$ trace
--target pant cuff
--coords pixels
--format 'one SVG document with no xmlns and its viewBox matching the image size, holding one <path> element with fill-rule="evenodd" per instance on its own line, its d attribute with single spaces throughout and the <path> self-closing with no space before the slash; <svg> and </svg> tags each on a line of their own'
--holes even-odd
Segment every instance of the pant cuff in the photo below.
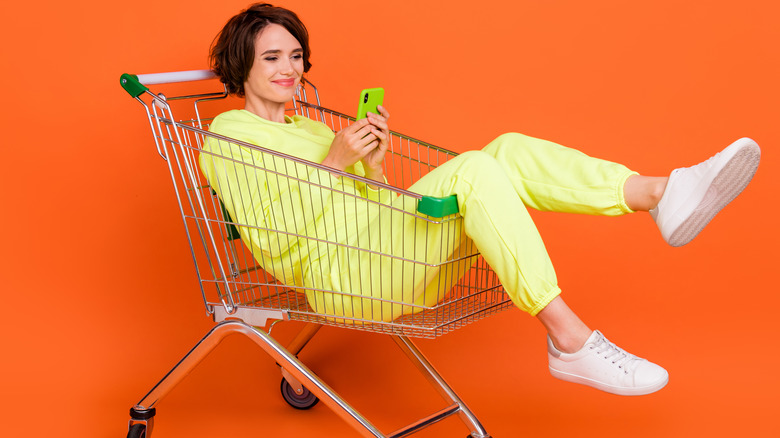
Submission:
<svg viewBox="0 0 780 438">
<path fill-rule="evenodd" d="M 628 178 L 634 175 L 639 175 L 639 173 L 637 172 L 629 170 L 619 177 L 617 184 L 616 191 L 617 200 L 616 204 L 623 213 L 627 214 L 634 213 L 634 212 L 626 203 L 624 190 L 625 184 Z"/>
<path fill-rule="evenodd" d="M 539 300 L 535 306 L 527 310 L 527 311 L 531 316 L 535 316 L 549 304 L 550 302 L 561 294 L 561 290 L 557 285 L 545 294 L 541 300 Z"/>
</svg>

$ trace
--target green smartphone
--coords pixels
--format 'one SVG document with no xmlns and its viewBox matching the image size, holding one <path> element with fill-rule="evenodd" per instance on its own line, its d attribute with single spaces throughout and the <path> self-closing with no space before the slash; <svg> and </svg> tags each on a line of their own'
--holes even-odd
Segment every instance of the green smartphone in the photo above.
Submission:
<svg viewBox="0 0 780 438">
<path fill-rule="evenodd" d="M 377 106 L 383 104 L 384 90 L 383 88 L 371 88 L 369 89 L 365 89 L 361 91 L 357 114 L 357 118 L 358 120 L 366 117 L 368 112 L 379 114 Z"/>
</svg>

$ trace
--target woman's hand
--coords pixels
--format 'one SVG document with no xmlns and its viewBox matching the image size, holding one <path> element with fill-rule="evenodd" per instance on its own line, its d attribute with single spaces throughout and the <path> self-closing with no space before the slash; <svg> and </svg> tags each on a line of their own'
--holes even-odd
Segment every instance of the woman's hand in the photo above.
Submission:
<svg viewBox="0 0 780 438">
<path fill-rule="evenodd" d="M 362 159 L 363 166 L 366 173 L 366 177 L 380 182 L 384 182 L 383 173 L 383 162 L 387 151 L 389 147 L 389 134 L 388 120 L 390 116 L 389 112 L 381 105 L 376 107 L 381 114 L 368 113 L 367 117 L 372 127 L 372 134 L 376 139 L 375 144 L 375 148 L 369 151 Z"/>
<path fill-rule="evenodd" d="M 367 118 L 359 120 L 347 127 L 336 133 L 328 154 L 321 164 L 343 171 L 360 160 L 363 164 L 367 178 L 380 182 L 384 182 L 383 173 L 383 162 L 385 154 L 389 146 L 389 130 L 387 122 L 389 114 L 384 107 L 378 106 L 379 114 L 368 113 Z"/>
</svg>

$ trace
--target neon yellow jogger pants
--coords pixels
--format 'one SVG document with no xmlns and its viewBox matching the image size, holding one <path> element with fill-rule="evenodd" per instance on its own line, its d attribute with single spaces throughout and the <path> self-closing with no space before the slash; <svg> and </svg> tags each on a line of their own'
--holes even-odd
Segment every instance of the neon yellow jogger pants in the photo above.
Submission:
<svg viewBox="0 0 780 438">
<path fill-rule="evenodd" d="M 457 195 L 460 212 L 464 219 L 464 230 L 496 273 L 515 305 L 534 316 L 560 293 L 555 272 L 541 237 L 526 208 L 548 211 L 614 216 L 633 212 L 625 203 L 623 189 L 626 179 L 637 173 L 620 164 L 590 157 L 578 151 L 547 141 L 513 133 L 501 135 L 480 151 L 470 151 L 462 154 L 434 170 L 412 186 L 411 191 L 431 196 Z"/>
</svg>

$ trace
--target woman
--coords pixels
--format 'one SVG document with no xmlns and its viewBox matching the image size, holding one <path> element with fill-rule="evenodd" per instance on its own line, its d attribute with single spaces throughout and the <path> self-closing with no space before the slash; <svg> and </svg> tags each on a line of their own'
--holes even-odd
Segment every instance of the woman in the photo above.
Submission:
<svg viewBox="0 0 780 438">
<path fill-rule="evenodd" d="M 549 368 L 554 377 L 622 395 L 652 394 L 666 385 L 669 375 L 662 367 L 628 353 L 607 340 L 601 333 L 590 329 L 563 301 L 552 264 L 526 207 L 542 210 L 617 216 L 638 211 L 649 211 L 669 245 L 682 246 L 694 238 L 712 217 L 744 189 L 757 169 L 761 149 L 750 139 L 740 139 L 715 156 L 694 167 L 675 169 L 669 177 L 644 177 L 620 164 L 592 158 L 570 148 L 516 134 L 504 134 L 479 151 L 465 152 L 421 178 L 408 190 L 430 196 L 456 195 L 463 220 L 463 239 L 447 250 L 450 254 L 473 242 L 498 276 L 511 299 L 521 309 L 536 317 L 547 330 Z M 303 284 L 310 289 L 357 293 L 362 290 L 376 290 L 389 301 L 431 304 L 424 290 L 432 285 L 438 287 L 453 273 L 403 277 L 403 287 L 389 290 L 381 274 L 395 267 L 375 264 L 369 274 L 349 267 L 366 262 L 366 253 L 293 239 L 293 235 L 327 235 L 348 247 L 355 240 L 370 241 L 366 249 L 406 256 L 420 249 L 394 243 L 393 232 L 413 235 L 402 242 L 416 241 L 413 223 L 389 220 L 366 199 L 396 205 L 391 193 L 363 183 L 346 183 L 327 171 L 282 163 L 261 153 L 230 144 L 209 142 L 201 155 L 201 169 L 238 222 L 280 231 L 274 234 L 242 229 L 242 237 L 263 266 L 288 284 Z M 384 107 L 334 134 L 327 126 L 300 116 L 286 118 L 284 110 L 311 64 L 307 30 L 293 12 L 266 4 L 255 4 L 228 21 L 211 50 L 212 67 L 231 93 L 245 97 L 245 109 L 222 113 L 210 126 L 214 132 L 368 178 L 383 183 L 383 162 L 388 146 L 388 112 Z M 366 311 L 380 312 L 389 320 L 409 311 L 395 306 L 364 309 L 360 299 L 335 299 L 329 294 L 308 292 L 307 296 L 312 307 L 332 315 L 359 317 Z M 358 211 L 345 219 L 331 218 L 332 205 Z M 351 196 L 335 197 L 318 189 L 337 187 Z M 278 174 L 281 167 L 284 175 L 307 182 L 305 190 Z M 377 223 L 393 223 L 389 230 Z M 318 218 L 301 222 L 301 217 Z"/>
</svg>

